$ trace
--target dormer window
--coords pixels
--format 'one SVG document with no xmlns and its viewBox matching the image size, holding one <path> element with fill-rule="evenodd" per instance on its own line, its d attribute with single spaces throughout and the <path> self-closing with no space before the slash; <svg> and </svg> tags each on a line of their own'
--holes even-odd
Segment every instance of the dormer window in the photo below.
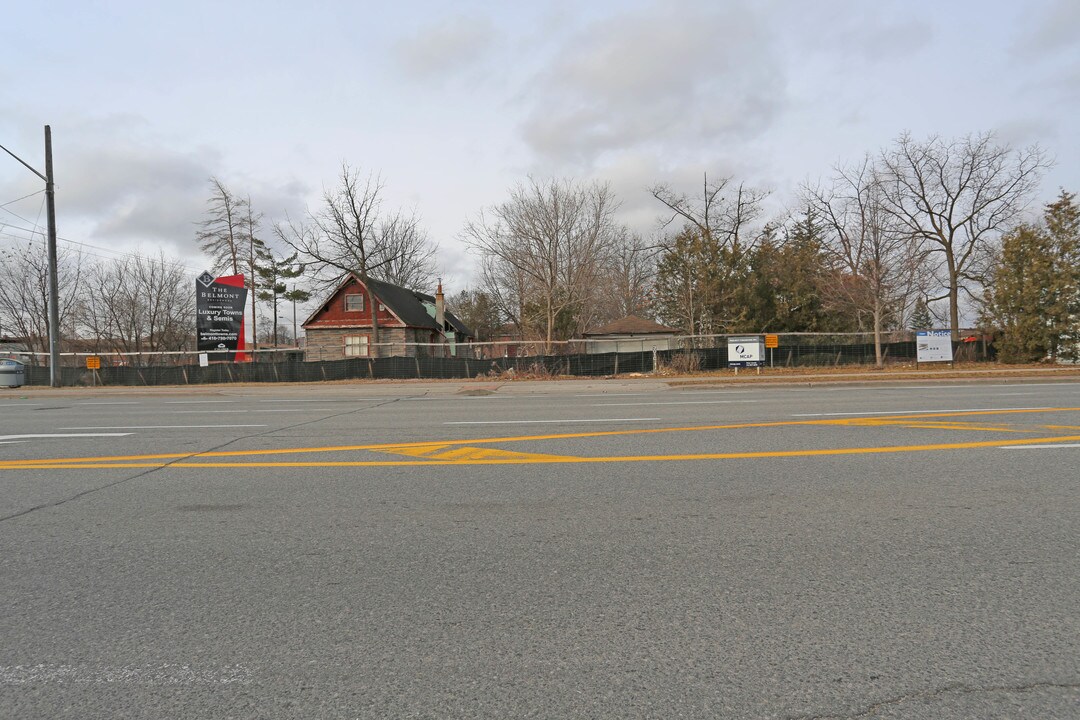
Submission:
<svg viewBox="0 0 1080 720">
<path fill-rule="evenodd" d="M 345 294 L 345 312 L 362 312 L 364 309 L 364 302 L 365 296 L 362 294 Z"/>
</svg>

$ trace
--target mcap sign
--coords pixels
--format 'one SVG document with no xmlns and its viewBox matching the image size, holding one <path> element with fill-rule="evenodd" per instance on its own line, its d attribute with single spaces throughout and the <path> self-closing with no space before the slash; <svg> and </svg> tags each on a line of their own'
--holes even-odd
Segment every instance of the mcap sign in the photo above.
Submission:
<svg viewBox="0 0 1080 720">
<path fill-rule="evenodd" d="M 950 331 L 946 330 L 917 331 L 917 362 L 953 362 L 953 349 Z"/>
<path fill-rule="evenodd" d="M 230 351 L 214 353 L 213 359 L 246 361 L 244 338 L 244 312 L 247 295 L 243 275 L 226 276 L 214 278 L 208 271 L 196 278 L 197 348 L 200 352 L 211 351 Z"/>
<path fill-rule="evenodd" d="M 759 367 L 764 365 L 764 336 L 756 335 L 754 336 L 729 336 L 728 341 L 728 367 Z"/>
</svg>

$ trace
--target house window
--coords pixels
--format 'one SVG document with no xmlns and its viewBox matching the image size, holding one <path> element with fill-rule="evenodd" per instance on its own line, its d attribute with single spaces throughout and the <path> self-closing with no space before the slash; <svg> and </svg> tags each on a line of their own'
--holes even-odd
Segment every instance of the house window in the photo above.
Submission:
<svg viewBox="0 0 1080 720">
<path fill-rule="evenodd" d="M 345 357 L 368 356 L 368 336 L 344 336 L 344 353 Z"/>
<path fill-rule="evenodd" d="M 364 310 L 364 302 L 365 296 L 362 294 L 345 294 L 345 312 L 360 312 Z"/>
</svg>

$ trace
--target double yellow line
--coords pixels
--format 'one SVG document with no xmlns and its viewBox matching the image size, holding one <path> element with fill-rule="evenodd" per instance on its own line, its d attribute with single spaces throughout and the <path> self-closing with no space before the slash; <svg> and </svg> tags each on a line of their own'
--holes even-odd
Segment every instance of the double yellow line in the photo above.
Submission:
<svg viewBox="0 0 1080 720">
<path fill-rule="evenodd" d="M 1080 435 L 1044 436 L 983 441 L 890 446 L 712 453 L 608 456 L 581 456 L 518 452 L 492 448 L 477 448 L 472 446 L 482 445 L 638 435 L 799 426 L 879 427 L 888 426 L 1009 433 L 1040 431 L 1080 430 L 1076 425 L 1041 425 L 1020 429 L 1001 424 L 987 425 L 956 421 L 934 422 L 933 418 L 945 418 L 1032 413 L 1080 412 L 1080 408 L 1042 408 L 1038 409 L 998 410 L 908 414 L 867 418 L 838 418 L 666 428 L 637 429 L 470 439 L 256 450 L 216 451 L 201 453 L 170 453 L 118 456 L 35 459 L 0 461 L 0 470 L 108 469 L 173 467 L 184 468 L 412 467 L 458 465 L 511 465 L 691 461 L 737 459 L 788 458 L 939 451 L 1080 442 Z M 373 460 L 223 461 L 228 458 L 352 452 L 365 451 L 409 457 L 401 460 Z"/>
</svg>

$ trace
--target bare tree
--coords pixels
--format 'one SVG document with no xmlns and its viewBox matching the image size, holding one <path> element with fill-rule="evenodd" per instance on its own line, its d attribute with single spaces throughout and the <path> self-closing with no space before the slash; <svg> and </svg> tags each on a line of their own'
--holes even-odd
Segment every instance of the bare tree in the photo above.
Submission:
<svg viewBox="0 0 1080 720">
<path fill-rule="evenodd" d="M 198 228 L 196 236 L 200 249 L 212 260 L 214 272 L 230 271 L 235 275 L 241 273 L 241 260 L 243 252 L 245 201 L 233 194 L 223 182 L 215 177 L 210 177 L 211 194 L 207 202 L 208 208 L 206 217 L 197 224 Z"/>
<path fill-rule="evenodd" d="M 608 186 L 596 183 L 583 185 L 571 180 L 541 181 L 531 178 L 511 189 L 509 200 L 482 213 L 465 227 L 464 240 L 488 262 L 488 278 L 493 280 L 512 279 L 516 286 L 505 289 L 504 294 L 520 291 L 518 321 L 544 339 L 546 353 L 551 351 L 553 341 L 560 336 L 568 336 L 578 329 L 580 311 L 591 292 L 595 290 L 606 260 L 620 232 L 612 217 L 618 205 Z"/>
<path fill-rule="evenodd" d="M 866 156 L 861 163 L 847 167 L 837 167 L 831 188 L 804 187 L 804 200 L 820 214 L 829 230 L 823 248 L 830 260 L 833 280 L 825 286 L 828 301 L 841 306 L 861 323 L 864 316 L 869 316 L 874 334 L 876 365 L 883 366 L 882 332 L 887 322 L 899 327 L 919 289 L 925 256 L 920 239 L 892 214 L 886 211 L 881 179 L 873 158 Z"/>
<path fill-rule="evenodd" d="M 243 254 L 241 264 L 251 303 L 252 333 L 253 345 L 257 347 L 258 343 L 256 302 L 257 298 L 257 283 L 259 266 L 267 256 L 268 250 L 264 241 L 257 236 L 261 225 L 262 213 L 254 213 L 250 197 L 246 197 L 239 209 L 242 213 L 241 219 L 242 233 L 241 237 Z"/>
<path fill-rule="evenodd" d="M 907 133 L 900 136 L 893 147 L 881 152 L 882 194 L 885 210 L 896 218 L 909 233 L 927 243 L 936 279 L 943 291 L 937 299 L 948 299 L 951 330 L 955 341 L 959 337 L 960 291 L 977 300 L 976 290 L 984 283 L 996 245 L 1003 231 L 1015 224 L 1027 206 L 1049 161 L 1037 145 L 1017 152 L 1007 145 L 997 144 L 994 134 L 988 132 L 948 141 L 934 135 L 924 142 L 917 142 Z"/>
<path fill-rule="evenodd" d="M 665 229 L 675 223 L 679 232 L 684 231 L 684 223 L 694 227 L 705 241 L 719 248 L 732 250 L 737 255 L 747 248 L 747 227 L 761 215 L 763 200 L 768 196 L 767 192 L 746 187 L 742 182 L 731 188 L 731 177 L 722 178 L 718 181 L 710 182 L 706 173 L 703 177 L 702 195 L 700 199 L 676 191 L 666 184 L 657 184 L 649 192 L 670 211 L 668 216 L 660 221 L 661 228 Z"/>
<path fill-rule="evenodd" d="M 117 347 L 128 353 L 157 352 L 182 349 L 189 344 L 194 332 L 195 299 L 191 289 L 191 277 L 183 266 L 161 254 L 156 258 L 138 255 L 122 259 L 103 262 L 91 267 L 83 296 L 81 322 L 95 337 L 99 351 Z"/>
<path fill-rule="evenodd" d="M 753 227 L 761 214 L 766 192 L 747 187 L 744 183 L 733 185 L 730 177 L 711 182 L 705 174 L 700 198 L 681 193 L 664 184 L 655 185 L 650 192 L 668 211 L 659 221 L 662 233 L 674 228 L 663 241 L 657 283 L 657 292 L 666 315 L 685 325 L 690 332 L 709 334 L 725 328 L 737 327 L 741 323 L 738 295 L 750 253 L 763 235 Z"/>
<path fill-rule="evenodd" d="M 324 292 L 337 284 L 346 273 L 356 273 L 367 287 L 369 277 L 415 288 L 423 282 L 423 275 L 431 271 L 435 250 L 420 227 L 417 216 L 399 213 L 386 215 L 382 213 L 382 182 L 376 177 L 360 178 L 359 173 L 343 163 L 338 187 L 324 191 L 322 207 L 316 213 L 309 213 L 307 223 L 285 222 L 275 228 L 278 238 L 298 253 L 302 262 L 310 269 L 316 289 Z M 379 335 L 377 304 L 372 303 L 372 353 L 377 354 Z"/>
<path fill-rule="evenodd" d="M 397 212 L 382 220 L 378 228 L 379 241 L 373 249 L 372 262 L 372 276 L 392 284 L 416 290 L 430 290 L 431 280 L 437 273 L 435 258 L 437 248 L 428 238 L 421 226 L 419 218 L 413 213 Z"/>
<path fill-rule="evenodd" d="M 656 273 L 656 258 L 658 250 L 655 244 L 647 241 L 640 235 L 624 230 L 620 234 L 604 269 L 604 277 L 598 304 L 603 313 L 603 320 L 608 321 L 631 315 L 648 316 L 652 311 L 652 294 Z"/>
<path fill-rule="evenodd" d="M 37 353 L 48 353 L 48 259 L 44 243 L 30 242 L 24 245 L 0 250 L 0 327 L 3 331 L 25 339 L 31 351 Z M 81 254 L 60 247 L 57 256 L 57 283 L 59 290 L 59 315 L 61 328 L 71 327 L 78 310 L 78 299 L 83 279 L 83 258 Z"/>
</svg>

